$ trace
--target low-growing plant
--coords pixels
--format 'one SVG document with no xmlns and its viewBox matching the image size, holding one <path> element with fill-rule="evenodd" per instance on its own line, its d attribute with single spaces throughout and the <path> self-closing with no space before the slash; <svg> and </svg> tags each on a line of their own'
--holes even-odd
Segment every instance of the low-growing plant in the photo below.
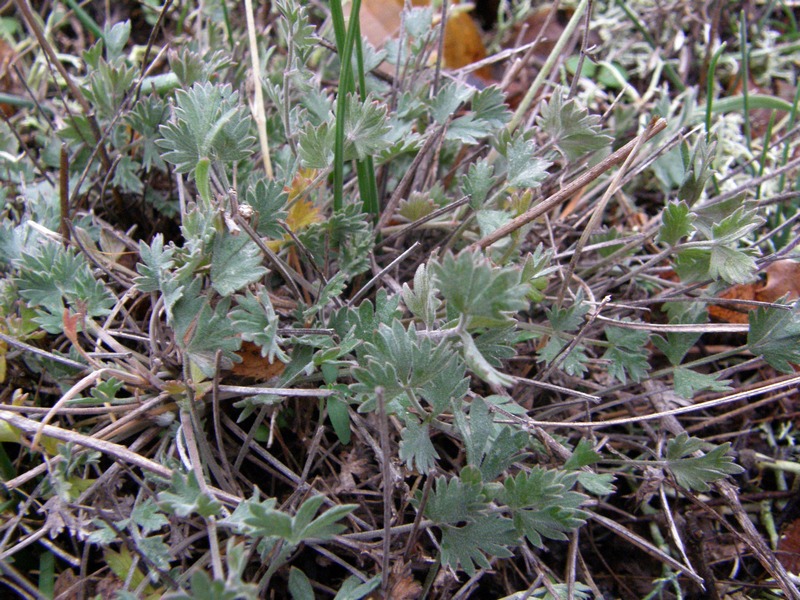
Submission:
<svg viewBox="0 0 800 600">
<path fill-rule="evenodd" d="M 448 2 L 405 9 L 399 31 L 378 50 L 362 40 L 363 16 L 375 3 L 307 3 L 279 0 L 258 12 L 228 2 L 143 4 L 125 21 L 69 3 L 40 17 L 22 0 L 1 24 L 25 91 L 5 93 L 10 110 L 0 129 L 3 207 L 0 228 L 0 468 L 4 522 L 0 561 L 7 587 L 26 597 L 212 598 L 425 597 L 589 598 L 726 593 L 755 584 L 748 573 L 724 579 L 695 537 L 728 531 L 786 598 L 797 594 L 789 561 L 763 541 L 747 514 L 759 499 L 772 499 L 777 512 L 790 493 L 783 462 L 777 484 L 757 480 L 753 465 L 789 452 L 753 423 L 791 421 L 800 356 L 800 309 L 796 255 L 798 179 L 797 92 L 787 99 L 765 89 L 792 78 L 797 24 L 789 7 L 719 19 L 711 32 L 671 18 L 659 30 L 660 8 L 621 2 L 575 2 L 522 98 L 508 97 L 509 80 L 477 80 L 440 66 Z M 505 43 L 526 16 L 529 3 L 500 3 L 495 44 Z M 638 547 L 636 572 L 616 547 Z M 40 42 L 30 47 L 24 27 Z"/>
</svg>

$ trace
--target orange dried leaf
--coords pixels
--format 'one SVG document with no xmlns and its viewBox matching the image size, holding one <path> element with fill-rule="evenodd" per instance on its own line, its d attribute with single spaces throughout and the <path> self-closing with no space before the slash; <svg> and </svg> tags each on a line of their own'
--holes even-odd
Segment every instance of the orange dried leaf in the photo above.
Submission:
<svg viewBox="0 0 800 600">
<path fill-rule="evenodd" d="M 251 342 L 243 342 L 241 350 L 236 354 L 242 358 L 242 363 L 234 364 L 232 371 L 235 375 L 254 379 L 260 381 L 267 381 L 282 374 L 286 365 L 278 360 L 271 362 L 267 358 L 262 356 L 260 348 Z"/>
<path fill-rule="evenodd" d="M 486 50 L 481 37 L 479 29 L 467 10 L 451 10 L 446 24 L 443 57 L 444 67 L 457 70 L 486 58 Z M 360 18 L 361 32 L 374 47 L 381 48 L 387 41 L 399 35 L 401 24 L 401 14 L 404 4 L 403 0 L 364 0 L 361 7 Z M 485 80 L 492 80 L 491 73 L 488 67 L 483 67 L 474 73 Z M 416 7 L 427 6 L 431 3 L 426 0 L 412 0 L 411 4 Z"/>
<path fill-rule="evenodd" d="M 757 299 L 766 302 L 773 302 L 787 295 L 790 302 L 800 298 L 800 263 L 790 260 L 782 260 L 771 263 L 765 270 L 767 276 L 765 285 L 757 291 Z"/>
<path fill-rule="evenodd" d="M 315 206 L 310 200 L 299 200 L 292 205 L 288 212 L 286 223 L 289 228 L 292 232 L 297 232 L 307 227 L 313 223 L 321 221 L 322 217 L 319 208 Z"/>
<path fill-rule="evenodd" d="M 744 324 L 748 323 L 748 311 L 753 308 L 753 305 L 743 304 L 727 304 L 722 305 L 708 305 L 708 312 L 711 317 L 724 322 Z M 725 299 L 752 300 L 756 300 L 756 284 L 740 284 L 732 287 L 719 295 L 719 297 Z"/>
<path fill-rule="evenodd" d="M 401 22 L 401 15 L 403 4 L 403 0 L 364 0 L 361 5 L 360 20 L 361 34 L 366 37 L 370 44 L 378 48 L 382 47 L 386 41 L 393 38 L 399 33 Z"/>
<path fill-rule="evenodd" d="M 766 277 L 766 283 L 760 286 L 756 283 L 736 285 L 723 292 L 719 297 L 726 299 L 753 300 L 761 302 L 774 302 L 784 297 L 789 301 L 794 301 L 800 298 L 800 263 L 790 260 L 781 260 L 771 264 L 765 269 Z M 755 306 L 744 304 L 727 304 L 723 305 L 709 305 L 708 310 L 710 316 L 721 321 L 744 324 L 748 323 L 748 312 Z"/>
</svg>

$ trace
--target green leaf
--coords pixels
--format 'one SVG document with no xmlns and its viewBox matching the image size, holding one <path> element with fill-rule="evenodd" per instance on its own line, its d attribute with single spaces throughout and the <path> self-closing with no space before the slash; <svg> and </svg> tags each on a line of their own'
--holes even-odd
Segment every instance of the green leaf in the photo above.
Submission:
<svg viewBox="0 0 800 600">
<path fill-rule="evenodd" d="M 247 235 L 234 235 L 227 231 L 216 233 L 214 241 L 210 272 L 210 276 L 213 288 L 222 296 L 229 296 L 247 285 L 255 282 L 267 273 L 267 269 L 261 265 L 263 257 L 258 247 Z"/>
<path fill-rule="evenodd" d="M 477 397 L 471 402 L 468 422 L 460 411 L 455 413 L 456 424 L 464 441 L 467 457 L 467 464 L 479 470 L 482 481 L 492 482 L 514 463 L 523 459 L 525 455 L 521 452 L 527 444 L 528 437 L 525 432 L 513 429 L 509 426 L 496 424 L 484 399 Z"/>
<path fill-rule="evenodd" d="M 615 492 L 616 488 L 612 483 L 616 477 L 610 473 L 598 473 L 582 471 L 578 473 L 578 481 L 586 491 L 597 496 L 606 496 Z"/>
<path fill-rule="evenodd" d="M 547 168 L 553 163 L 534 156 L 535 146 L 534 142 L 519 137 L 508 145 L 506 152 L 508 163 L 508 174 L 507 185 L 511 187 L 520 187 L 537 188 L 548 175 Z"/>
<path fill-rule="evenodd" d="M 369 96 L 362 102 L 358 96 L 348 93 L 346 105 L 345 120 L 345 160 L 362 160 L 380 153 L 391 145 L 387 137 L 390 132 L 386 106 Z"/>
<path fill-rule="evenodd" d="M 157 569 L 168 570 L 170 567 L 170 562 L 173 556 L 169 546 L 164 541 L 164 535 L 139 538 L 136 542 L 137 547 L 154 565 Z"/>
<path fill-rule="evenodd" d="M 252 342 L 261 348 L 261 355 L 268 358 L 271 363 L 276 359 L 286 363 L 290 359 L 280 345 L 285 342 L 278 334 L 279 318 L 275 313 L 266 288 L 260 287 L 255 296 L 248 290 L 244 296 L 236 295 L 237 306 L 228 314 L 228 318 L 234 331 L 240 334 L 243 340 Z"/>
<path fill-rule="evenodd" d="M 143 240 L 139 240 L 139 252 L 142 262 L 135 266 L 140 275 L 134 281 L 136 287 L 143 292 L 161 292 L 164 298 L 164 307 L 167 312 L 167 321 L 171 323 L 173 319 L 172 309 L 183 294 L 183 286 L 179 282 L 178 277 L 171 271 L 175 264 L 173 257 L 176 249 L 172 248 L 164 249 L 164 238 L 160 233 L 153 238 L 149 246 Z"/>
<path fill-rule="evenodd" d="M 221 508 L 220 503 L 212 496 L 205 493 L 201 490 L 194 472 L 185 474 L 175 469 L 171 481 L 171 491 L 158 492 L 157 499 L 160 507 L 164 510 L 179 517 L 186 517 L 195 513 L 201 516 L 206 517 L 218 514 Z"/>
<path fill-rule="evenodd" d="M 301 527 L 299 523 L 295 523 L 294 539 L 297 543 L 308 539 L 312 539 L 324 541 L 331 538 L 345 530 L 347 527 L 339 522 L 353 512 L 357 507 L 357 505 L 351 504 L 333 506 L 308 524 Z M 305 505 L 312 501 L 314 497 L 305 502 L 298 512 L 297 520 L 298 520 Z M 313 515 L 316 511 L 323 498 L 319 496 L 320 500 L 316 507 L 312 504 L 313 511 Z"/>
<path fill-rule="evenodd" d="M 163 595 L 163 600 L 238 600 L 257 597 L 258 593 L 257 586 L 239 581 L 221 580 L 213 580 L 203 571 L 195 571 L 191 579 L 190 593 L 178 592 L 173 592 Z"/>
<path fill-rule="evenodd" d="M 538 123 L 570 160 L 573 161 L 588 153 L 605 148 L 610 148 L 613 138 L 601 132 L 600 116 L 594 115 L 589 115 L 586 109 L 578 106 L 576 99 L 573 98 L 564 103 L 562 90 L 556 90 L 551 97 L 550 102 L 543 102 Z"/>
<path fill-rule="evenodd" d="M 302 165 L 308 168 L 324 169 L 330 167 L 333 161 L 334 155 L 335 129 L 327 122 L 317 126 L 309 123 L 300 131 L 298 138 L 298 150 Z"/>
<path fill-rule="evenodd" d="M 335 432 L 341 444 L 346 445 L 350 443 L 351 437 L 350 418 L 348 404 L 343 400 L 335 396 L 332 396 L 327 399 L 327 404 L 328 416 Z"/>
<path fill-rule="evenodd" d="M 584 301 L 582 294 L 579 293 L 573 304 L 566 308 L 561 308 L 555 305 L 551 308 L 546 308 L 545 311 L 550 324 L 554 331 L 559 332 L 569 332 L 578 329 L 585 321 L 584 317 L 591 309 L 590 305 Z"/>
<path fill-rule="evenodd" d="M 543 547 L 543 538 L 559 540 L 567 540 L 566 533 L 575 530 L 584 524 L 588 513 L 578 508 L 588 499 L 584 495 L 571 490 L 578 478 L 578 474 L 559 470 L 546 470 L 536 465 L 529 473 L 521 472 L 515 477 L 507 477 L 499 500 L 506 503 L 512 510 L 514 524 L 520 533 L 525 535 L 529 542 L 536 547 Z"/>
<path fill-rule="evenodd" d="M 204 84 L 195 83 L 189 91 L 177 90 L 175 97 L 176 102 L 173 120 L 159 128 L 163 138 L 156 141 L 157 145 L 166 151 L 161 155 L 164 160 L 173 164 L 179 173 L 192 173 L 201 158 L 230 162 L 246 159 L 251 153 L 255 139 L 250 133 L 251 120 L 246 108 L 239 103 L 239 97 L 229 84 L 218 85 L 208 82 Z"/>
<path fill-rule="evenodd" d="M 315 595 L 308 577 L 299 569 L 295 567 L 291 567 L 289 576 L 288 587 L 293 600 L 315 600 Z"/>
<path fill-rule="evenodd" d="M 284 186 L 275 180 L 268 180 L 263 178 L 258 180 L 254 186 L 249 186 L 245 194 L 244 203 L 252 207 L 255 212 L 255 216 L 253 220 L 255 229 L 260 236 L 275 239 L 283 238 L 284 231 L 278 221 L 287 219 L 287 213 L 285 208 L 288 197 L 288 193 L 284 190 Z"/>
<path fill-rule="evenodd" d="M 169 521 L 159 510 L 159 508 L 152 498 L 148 498 L 135 506 L 131 514 L 132 521 L 141 528 L 144 534 L 160 530 L 162 528 L 169 525 Z"/>
<path fill-rule="evenodd" d="M 693 370 L 683 367 L 677 367 L 674 372 L 674 389 L 676 394 L 686 399 L 691 399 L 698 391 L 716 391 L 720 392 L 732 390 L 729 384 L 731 380 L 718 380 L 718 376 L 713 374 L 703 374 Z"/>
<path fill-rule="evenodd" d="M 74 312 L 78 312 L 90 318 L 107 316 L 115 302 L 114 298 L 101 281 L 96 280 L 83 255 L 54 243 L 44 242 L 28 252 L 23 253 L 18 264 L 19 272 L 15 281 L 19 294 L 37 312 L 35 320 L 48 333 L 58 334 L 63 331 L 64 308 L 68 307 Z"/>
<path fill-rule="evenodd" d="M 719 244 L 729 244 L 737 242 L 762 225 L 766 220 L 758 214 L 757 208 L 753 207 L 741 206 L 734 212 L 717 223 L 711 226 L 710 235 L 709 237 Z M 702 226 L 702 220 L 698 222 Z"/>
<path fill-rule="evenodd" d="M 705 492 L 710 489 L 709 483 L 724 478 L 728 475 L 740 474 L 745 470 L 734 463 L 732 458 L 726 454 L 730 448 L 730 442 L 714 447 L 704 455 L 698 456 L 689 456 L 698 452 L 702 447 L 707 446 L 701 439 L 690 437 L 684 432 L 668 442 L 666 451 L 667 467 L 674 476 L 679 485 L 690 490 Z"/>
<path fill-rule="evenodd" d="M 621 382 L 626 383 L 628 375 L 633 381 L 639 382 L 649 373 L 646 346 L 649 340 L 648 332 L 629 328 L 610 326 L 605 329 L 606 339 L 612 344 L 604 353 L 603 358 L 609 361 L 609 373 Z"/>
<path fill-rule="evenodd" d="M 490 135 L 494 130 L 483 122 L 475 118 L 474 115 L 466 114 L 453 120 L 447 128 L 445 136 L 445 140 L 457 141 L 469 145 L 477 144 L 479 140 Z"/>
<path fill-rule="evenodd" d="M 142 165 L 137 161 L 127 156 L 123 156 L 117 163 L 111 183 L 114 186 L 118 187 L 122 192 L 130 194 L 141 194 L 144 190 L 144 186 L 142 172 Z"/>
<path fill-rule="evenodd" d="M 667 357 L 673 366 L 679 365 L 687 353 L 691 349 L 702 334 L 693 332 L 668 332 L 665 338 L 652 335 L 652 341 Z M 707 322 L 708 314 L 705 306 L 699 303 L 691 303 L 675 302 L 673 303 L 665 303 L 664 309 L 669 315 L 669 324 L 699 324 Z"/>
<path fill-rule="evenodd" d="M 333 600 L 360 600 L 369 594 L 381 584 L 381 575 L 379 574 L 364 582 L 355 575 L 348 577 L 342 584 Z"/>
<path fill-rule="evenodd" d="M 476 515 L 480 515 L 489 505 L 482 493 L 482 484 L 474 482 L 467 483 L 454 476 L 449 482 L 443 477 L 437 477 L 434 486 L 424 510 L 425 516 L 440 525 L 449 524 L 453 525 L 472 520 Z M 422 492 L 418 489 L 414 504 L 418 505 L 421 498 Z"/>
<path fill-rule="evenodd" d="M 381 323 L 373 343 L 363 344 L 364 360 L 359 361 L 361 365 L 353 370 L 353 375 L 358 382 L 350 387 L 356 394 L 366 394 L 373 397 L 377 387 L 383 388 L 387 405 L 409 390 L 419 390 L 435 379 L 441 370 L 447 369 L 452 360 L 452 350 L 445 340 L 435 345 L 429 337 L 419 337 L 412 323 L 406 331 L 399 320 L 394 320 L 390 328 Z M 368 408 L 373 409 L 373 402 L 369 402 Z M 360 410 L 368 410 L 363 405 Z"/>
<path fill-rule="evenodd" d="M 560 361 L 558 368 L 563 371 L 572 376 L 580 376 L 587 372 L 588 368 L 586 364 L 589 360 L 582 345 L 578 344 L 572 347 L 564 358 L 561 360 L 561 354 L 567 346 L 568 342 L 556 335 L 550 337 L 547 343 L 537 354 L 538 360 L 544 362 L 549 365 L 558 358 Z"/>
<path fill-rule="evenodd" d="M 149 173 L 153 168 L 166 172 L 166 165 L 161 157 L 155 141 L 158 133 L 158 128 L 169 113 L 165 101 L 156 94 L 152 93 L 148 95 L 140 97 L 131 110 L 123 118 L 123 122 L 137 132 L 140 136 L 136 143 L 141 145 L 142 159 L 142 165 L 145 171 Z"/>
<path fill-rule="evenodd" d="M 405 420 L 407 426 L 402 430 L 399 451 L 399 458 L 405 462 L 408 469 L 412 470 L 416 469 L 419 473 L 427 473 L 434 467 L 439 456 L 431 442 L 429 426 L 427 422 L 420 423 L 416 416 L 408 414 Z"/>
<path fill-rule="evenodd" d="M 431 104 L 431 114 L 435 122 L 441 125 L 447 123 L 451 117 L 455 114 L 459 107 L 473 95 L 473 90 L 464 84 L 457 81 L 449 81 L 433 96 Z"/>
<path fill-rule="evenodd" d="M 230 299 L 225 299 L 212 308 L 207 298 L 200 295 L 201 280 L 198 276 L 186 289 L 184 296 L 174 304 L 174 328 L 178 345 L 186 352 L 191 360 L 198 366 L 205 376 L 213 377 L 216 367 L 216 350 L 222 350 L 223 365 L 228 367 L 241 359 L 235 353 L 241 346 L 241 342 L 231 324 L 228 314 Z"/>
<path fill-rule="evenodd" d="M 345 338 L 352 331 L 353 337 L 362 341 L 374 342 L 377 337 L 378 329 L 381 324 L 390 325 L 393 321 L 402 317 L 402 313 L 398 310 L 400 295 L 393 295 L 389 297 L 386 290 L 382 289 L 377 292 L 374 306 L 371 300 L 365 300 L 355 309 L 347 307 L 333 313 L 329 321 L 329 326 L 335 329 L 340 338 Z"/>
<path fill-rule="evenodd" d="M 731 284 L 745 283 L 751 279 L 757 270 L 757 265 L 754 258 L 749 251 L 741 251 L 731 247 L 715 244 L 710 252 L 708 274 L 714 280 L 722 279 Z"/>
<path fill-rule="evenodd" d="M 519 272 L 513 268 L 491 266 L 487 259 L 479 252 L 472 254 L 463 252 L 456 259 L 450 254 L 446 255 L 440 264 L 433 263 L 432 268 L 437 280 L 441 294 L 447 302 L 449 308 L 470 318 L 470 325 L 475 326 L 479 324 L 483 326 L 505 324 L 509 323 L 509 314 L 524 309 L 527 305 L 525 299 L 526 287 L 519 282 Z"/>
<path fill-rule="evenodd" d="M 480 209 L 476 213 L 476 219 L 481 237 L 484 237 L 492 233 L 512 220 L 513 217 L 510 212 L 504 210 Z"/>
<path fill-rule="evenodd" d="M 492 85 L 475 93 L 471 101 L 471 107 L 476 119 L 485 122 L 488 127 L 492 129 L 498 129 L 510 121 L 511 117 L 511 113 L 506 102 L 505 94 L 497 85 Z"/>
<path fill-rule="evenodd" d="M 704 280 L 709 278 L 711 255 L 711 250 L 706 248 L 686 248 L 679 251 L 675 260 L 675 271 L 683 282 L 691 283 Z"/>
<path fill-rule="evenodd" d="M 470 198 L 470 206 L 475 210 L 480 209 L 488 197 L 489 192 L 498 179 L 493 175 L 494 171 L 494 167 L 488 161 L 484 159 L 471 164 L 467 172 L 463 177 L 461 185 L 462 193 Z"/>
<path fill-rule="evenodd" d="M 748 348 L 756 355 L 761 357 L 774 368 L 785 373 L 793 372 L 792 364 L 800 364 L 800 300 L 792 306 L 791 310 L 786 310 L 774 307 L 762 308 L 749 313 L 749 329 L 747 341 Z"/>
<path fill-rule="evenodd" d="M 129 20 L 116 23 L 109 28 L 108 24 L 105 25 L 103 39 L 106 51 L 106 57 L 109 62 L 113 62 L 122 56 L 122 52 L 129 38 L 131 30 L 131 24 Z"/>
<path fill-rule="evenodd" d="M 576 470 L 589 465 L 597 463 L 602 459 L 601 455 L 594 450 L 591 443 L 584 438 L 581 438 L 572 453 L 569 459 L 564 463 L 563 468 L 566 470 Z"/>
<path fill-rule="evenodd" d="M 96 68 L 89 73 L 88 85 L 83 88 L 87 99 L 92 105 L 97 117 L 104 120 L 113 118 L 116 111 L 120 110 L 122 103 L 136 76 L 136 70 L 123 62 L 112 62 L 100 59 Z"/>
<path fill-rule="evenodd" d="M 693 222 L 693 215 L 689 212 L 689 208 L 686 202 L 670 202 L 665 208 L 662 213 L 662 225 L 659 231 L 658 240 L 671 246 L 675 245 L 684 237 L 688 236 L 694 231 Z"/>
<path fill-rule="evenodd" d="M 460 361 L 457 354 L 453 353 L 450 361 L 446 363 L 426 382 L 416 390 L 419 394 L 431 407 L 431 416 L 436 417 L 450 408 L 454 402 L 457 407 L 469 391 L 469 378 L 465 377 L 466 371 L 464 363 Z"/>
<path fill-rule="evenodd" d="M 435 284 L 433 275 L 423 262 L 417 269 L 414 276 L 413 291 L 407 283 L 403 283 L 402 292 L 403 301 L 412 314 L 421 320 L 428 328 L 432 327 L 436 314 L 441 302 L 437 297 L 437 289 Z"/>
<path fill-rule="evenodd" d="M 528 286 L 527 298 L 532 301 L 537 302 L 541 302 L 544 298 L 542 291 L 546 288 L 549 274 L 556 269 L 548 266 L 552 260 L 552 250 L 544 250 L 543 244 L 538 244 L 533 253 L 528 253 L 522 266 L 521 282 Z"/>
<path fill-rule="evenodd" d="M 484 356 L 478 348 L 471 334 L 466 331 L 461 331 L 460 336 L 462 344 L 463 357 L 468 368 L 481 379 L 493 386 L 512 387 L 517 381 L 509 375 L 503 373 L 494 367 Z"/>
<path fill-rule="evenodd" d="M 681 147 L 681 153 L 683 160 L 683 166 L 684 176 L 678 194 L 679 199 L 686 202 L 689 206 L 693 206 L 701 198 L 705 188 L 713 173 L 712 167 L 716 154 L 716 142 L 707 145 L 705 136 L 700 135 L 690 156 L 685 141 Z"/>
<path fill-rule="evenodd" d="M 282 539 L 288 541 L 293 537 L 293 524 L 291 516 L 281 511 L 274 509 L 275 499 L 268 499 L 262 502 L 254 501 L 248 502 L 244 509 L 241 520 L 242 524 L 250 535 Z"/>
<path fill-rule="evenodd" d="M 518 538 L 511 520 L 496 514 L 488 514 L 474 522 L 458 527 L 448 525 L 442 527 L 441 552 L 441 559 L 443 564 L 453 569 L 457 569 L 459 564 L 469 576 L 473 575 L 476 570 L 476 566 L 487 569 L 491 566 L 485 555 L 500 558 L 507 558 L 514 555 L 508 548 L 518 543 Z"/>
</svg>

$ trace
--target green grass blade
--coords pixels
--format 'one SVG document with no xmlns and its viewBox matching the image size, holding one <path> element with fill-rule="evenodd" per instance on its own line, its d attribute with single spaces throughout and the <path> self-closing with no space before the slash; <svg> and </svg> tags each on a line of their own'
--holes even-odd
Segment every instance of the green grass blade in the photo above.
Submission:
<svg viewBox="0 0 800 600">
<path fill-rule="evenodd" d="M 345 27 L 341 0 L 332 0 L 331 5 L 331 11 L 334 29 L 340 60 L 340 73 L 337 97 L 335 134 L 334 153 L 334 190 L 333 208 L 335 212 L 343 208 L 344 168 L 344 155 L 345 117 L 347 96 L 354 88 L 352 69 L 352 52 L 354 44 L 356 29 L 353 25 L 358 18 L 360 8 L 360 0 L 355 0 L 351 9 L 349 26 Z"/>
<path fill-rule="evenodd" d="M 378 193 L 373 158 L 368 156 L 363 163 L 363 167 L 359 164 L 358 169 L 359 185 L 359 189 L 363 205 L 363 211 L 371 215 L 376 216 L 379 212 Z M 363 50 L 361 42 L 360 22 L 358 19 L 355 23 L 356 29 L 356 36 L 359 42 L 356 46 L 357 68 L 359 83 L 359 88 L 362 101 L 366 99 L 366 83 L 364 65 Z"/>
<path fill-rule="evenodd" d="M 714 86 L 716 67 L 718 60 L 728 44 L 723 42 L 712 56 L 707 72 L 706 117 L 705 115 L 706 142 L 710 142 L 711 122 L 711 116 L 714 103 Z"/>
</svg>

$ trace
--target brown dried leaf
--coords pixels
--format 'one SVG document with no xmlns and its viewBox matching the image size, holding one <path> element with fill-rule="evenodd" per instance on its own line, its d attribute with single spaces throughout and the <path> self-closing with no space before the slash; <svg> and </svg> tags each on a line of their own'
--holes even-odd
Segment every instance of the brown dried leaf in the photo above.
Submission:
<svg viewBox="0 0 800 600">
<path fill-rule="evenodd" d="M 800 573 L 800 519 L 795 519 L 785 528 L 781 535 L 776 553 L 778 560 L 786 570 L 794 574 Z"/>
<path fill-rule="evenodd" d="M 7 93 L 19 93 L 21 87 L 11 67 L 17 59 L 17 54 L 14 48 L 4 39 L 0 38 L 0 92 Z M 17 112 L 17 107 L 6 103 L 0 103 L 0 110 L 4 113 L 6 117 L 10 117 Z"/>
<path fill-rule="evenodd" d="M 369 461 L 363 457 L 358 457 L 355 450 L 344 455 L 344 459 L 339 476 L 339 484 L 336 489 L 337 493 L 352 491 L 356 489 L 355 476 L 362 480 L 369 469 Z"/>
</svg>

